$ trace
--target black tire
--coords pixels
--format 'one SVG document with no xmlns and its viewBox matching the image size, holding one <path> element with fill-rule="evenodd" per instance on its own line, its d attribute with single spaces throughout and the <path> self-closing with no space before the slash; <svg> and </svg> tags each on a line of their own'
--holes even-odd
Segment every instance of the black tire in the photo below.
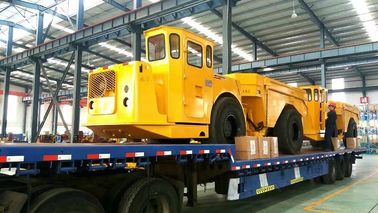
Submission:
<svg viewBox="0 0 378 213">
<path fill-rule="evenodd" d="M 352 171 L 353 163 L 350 155 L 348 154 L 344 156 L 344 160 L 345 170 L 344 177 L 351 177 L 352 173 Z"/>
<path fill-rule="evenodd" d="M 243 111 L 239 103 L 235 98 L 231 97 L 222 97 L 216 101 L 212 110 L 211 117 L 211 122 L 209 128 L 209 135 L 208 139 L 203 140 L 203 143 L 208 144 L 233 144 L 235 136 L 243 136 L 246 134 L 245 119 Z"/>
<path fill-rule="evenodd" d="M 145 213 L 152 212 L 161 213 L 170 212 L 168 213 L 180 212 L 180 207 L 179 202 L 178 195 L 176 191 L 172 185 L 161 179 L 153 178 L 146 178 L 136 182 L 127 189 L 120 201 L 118 209 L 118 213 Z"/>
<path fill-rule="evenodd" d="M 329 165 L 328 168 L 328 174 L 322 176 L 321 178 L 323 183 L 326 184 L 333 184 L 335 182 L 336 178 L 336 172 L 335 161 L 333 160 L 329 160 L 328 165 Z"/>
<path fill-rule="evenodd" d="M 274 129 L 274 134 L 278 139 L 278 143 L 280 152 L 287 154 L 298 154 L 302 148 L 303 140 L 303 129 L 302 120 L 300 114 L 296 110 L 291 108 L 286 108 L 281 114 L 278 120 Z"/>
<path fill-rule="evenodd" d="M 56 188 L 47 191 L 41 194 L 32 201 L 30 209 L 30 213 L 58 213 L 83 212 L 100 213 L 104 213 L 103 207 L 97 199 L 93 196 L 88 193 L 83 191 L 70 188 Z"/>
<path fill-rule="evenodd" d="M 340 180 L 344 179 L 345 173 L 345 164 L 344 157 L 342 156 L 338 156 L 337 158 L 336 156 L 335 162 L 336 180 Z"/>
</svg>

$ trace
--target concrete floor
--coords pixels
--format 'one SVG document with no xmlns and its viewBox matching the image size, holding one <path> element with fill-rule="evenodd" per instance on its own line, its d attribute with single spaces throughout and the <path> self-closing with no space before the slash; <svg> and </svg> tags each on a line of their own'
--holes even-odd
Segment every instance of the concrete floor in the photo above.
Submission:
<svg viewBox="0 0 378 213">
<path fill-rule="evenodd" d="M 353 173 L 351 178 L 347 178 L 332 185 L 317 184 L 311 181 L 307 181 L 262 195 L 239 201 L 227 201 L 225 197 L 217 194 L 211 188 L 206 192 L 200 191 L 198 195 L 199 205 L 193 208 L 185 207 L 183 213 L 219 213 L 226 212 L 230 213 L 235 212 L 254 212 L 269 213 L 288 212 L 292 213 L 301 212 L 341 212 L 346 213 L 350 212 L 365 213 L 378 213 L 378 155 L 365 155 L 363 160 L 357 158 L 357 162 L 353 167 Z"/>
</svg>

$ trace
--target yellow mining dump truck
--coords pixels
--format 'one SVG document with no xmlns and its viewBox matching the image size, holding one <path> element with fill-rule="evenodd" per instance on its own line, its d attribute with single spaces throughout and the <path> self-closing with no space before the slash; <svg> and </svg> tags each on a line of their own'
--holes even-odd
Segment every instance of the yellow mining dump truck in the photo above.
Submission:
<svg viewBox="0 0 378 213">
<path fill-rule="evenodd" d="M 88 99 L 88 111 L 87 126 L 97 134 L 107 137 L 124 137 L 132 139 L 154 139 L 164 143 L 172 142 L 172 139 L 195 139 L 205 143 L 234 143 L 234 136 L 249 135 L 278 136 L 280 151 L 286 153 L 296 153 L 300 151 L 303 140 L 303 118 L 307 117 L 308 107 L 306 92 L 302 89 L 293 87 L 261 75 L 249 73 L 240 73 L 225 75 L 215 75 L 213 69 L 213 51 L 214 43 L 207 39 L 180 28 L 162 26 L 145 31 L 146 45 L 146 61 L 137 61 L 100 68 L 89 72 Z M 319 127 L 315 126 L 311 128 L 317 128 L 315 132 L 319 132 Z"/>
<path fill-rule="evenodd" d="M 304 126 L 304 138 L 310 140 L 312 145 L 318 148 L 324 140 L 325 124 L 325 120 L 327 115 L 328 99 L 328 90 L 319 86 L 304 86 L 299 87 L 305 91 L 306 91 L 307 103 L 308 108 L 308 112 L 307 116 L 303 118 Z M 348 137 L 357 137 L 357 123 L 359 120 L 359 112 L 358 108 L 349 104 L 344 103 L 340 102 L 336 102 L 337 125 L 339 139 L 344 139 Z"/>
</svg>

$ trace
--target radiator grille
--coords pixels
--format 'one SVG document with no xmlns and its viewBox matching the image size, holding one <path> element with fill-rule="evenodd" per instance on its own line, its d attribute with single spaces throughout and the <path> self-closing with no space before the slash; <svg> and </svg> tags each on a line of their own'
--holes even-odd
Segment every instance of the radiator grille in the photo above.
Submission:
<svg viewBox="0 0 378 213">
<path fill-rule="evenodd" d="M 109 96 L 113 96 L 115 91 L 115 72 L 113 71 L 107 71 L 105 72 L 93 74 L 91 75 L 89 81 L 90 81 L 89 94 L 89 98 L 97 98 Z"/>
</svg>

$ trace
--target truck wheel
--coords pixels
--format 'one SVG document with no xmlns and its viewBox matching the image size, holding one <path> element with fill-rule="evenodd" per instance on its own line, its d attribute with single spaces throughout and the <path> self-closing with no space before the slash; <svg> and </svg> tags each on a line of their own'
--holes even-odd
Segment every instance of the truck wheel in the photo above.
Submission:
<svg viewBox="0 0 378 213">
<path fill-rule="evenodd" d="M 343 156 L 339 156 L 335 158 L 337 159 L 335 161 L 336 173 L 336 180 L 342 180 L 344 178 L 345 174 L 345 163 L 344 158 Z"/>
<path fill-rule="evenodd" d="M 294 109 L 289 108 L 283 111 L 280 116 L 274 129 L 274 135 L 278 137 L 279 150 L 284 153 L 289 154 L 297 154 L 300 152 L 303 142 L 303 129 L 302 120 L 300 114 Z"/>
<path fill-rule="evenodd" d="M 38 196 L 32 201 L 30 209 L 30 213 L 39 213 L 52 212 L 57 213 L 80 212 L 104 213 L 103 207 L 97 199 L 88 193 L 83 191 L 69 188 L 57 188 L 46 191 Z"/>
<path fill-rule="evenodd" d="M 352 168 L 353 164 L 351 158 L 351 157 L 348 153 L 344 158 L 345 171 L 344 176 L 345 177 L 351 177 L 352 173 Z"/>
<path fill-rule="evenodd" d="M 132 185 L 130 187 L 124 194 L 120 201 L 118 211 L 120 213 L 145 213 L 154 212 L 158 213 L 173 212 L 179 212 L 180 208 L 178 196 L 176 191 L 172 185 L 161 179 L 153 178 L 145 178 L 138 181 Z"/>
<path fill-rule="evenodd" d="M 207 144 L 233 144 L 235 136 L 241 136 L 245 135 L 246 131 L 245 123 L 245 119 L 243 111 L 240 105 L 235 98 L 229 97 L 224 97 L 217 100 L 212 110 L 211 117 L 211 122 L 209 128 L 209 138 L 202 141 Z"/>
<path fill-rule="evenodd" d="M 323 183 L 326 184 L 333 184 L 335 182 L 336 176 L 336 172 L 335 161 L 333 160 L 329 160 L 328 165 L 328 174 L 323 175 L 321 178 Z"/>
</svg>

